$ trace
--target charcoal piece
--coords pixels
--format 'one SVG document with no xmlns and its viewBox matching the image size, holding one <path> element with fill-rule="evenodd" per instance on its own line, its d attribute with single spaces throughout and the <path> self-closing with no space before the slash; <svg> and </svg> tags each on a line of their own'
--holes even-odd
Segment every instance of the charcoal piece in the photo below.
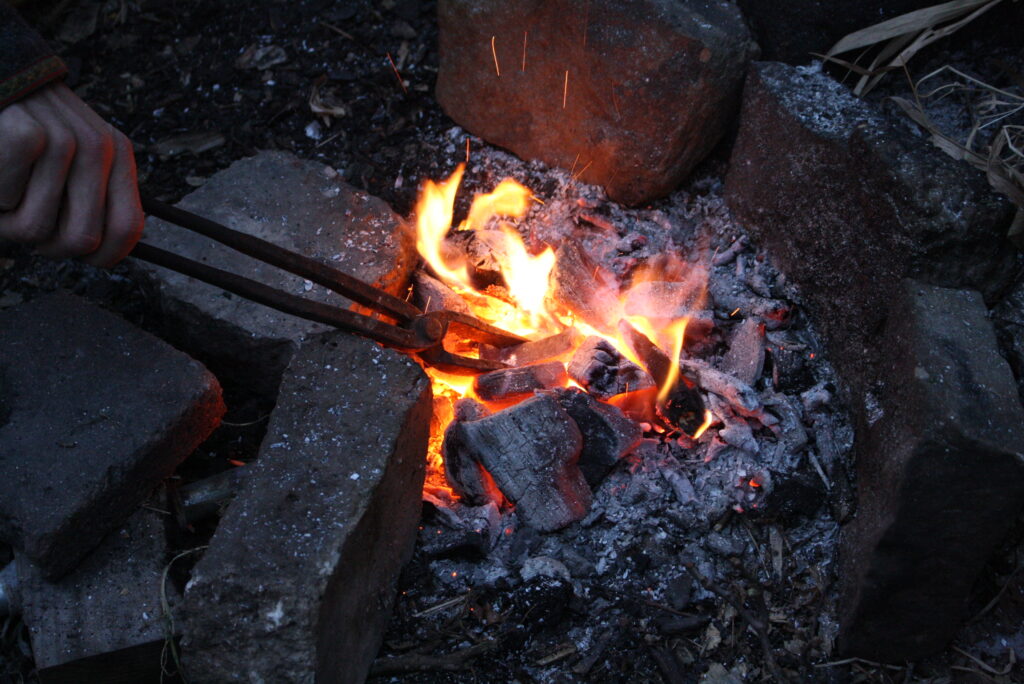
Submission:
<svg viewBox="0 0 1024 684">
<path fill-rule="evenodd" d="M 531 395 L 535 390 L 550 389 L 563 385 L 568 380 L 564 364 L 558 361 L 491 371 L 477 376 L 474 381 L 474 390 L 479 397 L 485 401 L 494 401 L 498 402 L 517 399 Z"/>
<path fill-rule="evenodd" d="M 769 426 L 775 434 L 781 446 L 790 457 L 796 457 L 800 455 L 808 444 L 809 438 L 802 422 L 802 416 L 800 406 L 792 399 L 782 394 L 775 393 L 764 396 L 764 402 L 769 411 L 780 419 L 775 426 Z"/>
<path fill-rule="evenodd" d="M 511 366 L 521 366 L 557 358 L 573 350 L 583 337 L 575 328 L 569 328 L 562 332 L 539 340 L 530 341 L 517 345 L 503 348 L 489 347 L 485 350 L 481 348 L 481 357 L 490 360 L 500 361 Z"/>
<path fill-rule="evenodd" d="M 765 361 L 764 328 L 762 323 L 753 318 L 747 318 L 736 327 L 729 341 L 729 349 L 722 360 L 722 370 L 751 386 L 761 375 Z"/>
<path fill-rule="evenodd" d="M 772 377 L 774 389 L 784 392 L 801 392 L 814 385 L 814 378 L 807 360 L 807 352 L 802 350 L 793 350 L 781 347 L 770 347 L 768 351 L 772 364 Z"/>
<path fill-rule="evenodd" d="M 594 489 L 616 463 L 639 444 L 642 438 L 642 431 L 637 423 L 625 417 L 618 408 L 599 402 L 590 395 L 576 388 L 563 388 L 553 392 L 559 403 L 574 421 L 582 434 L 583 442 L 579 466 L 589 485 Z"/>
<path fill-rule="evenodd" d="M 621 335 L 635 355 L 639 358 L 658 386 L 664 384 L 671 370 L 672 361 L 667 354 L 658 347 L 645 335 L 638 330 L 626 320 L 622 318 L 617 325 Z"/>
<path fill-rule="evenodd" d="M 473 421 L 456 423 L 457 439 L 491 474 L 502 493 L 516 505 L 517 512 L 526 524 L 545 532 L 560 529 L 585 516 L 591 502 L 591 492 L 577 464 L 582 447 L 583 438 L 578 427 L 553 396 L 539 395 L 488 417 Z"/>
<path fill-rule="evenodd" d="M 610 330 L 619 317 L 618 306 L 619 289 L 615 277 L 588 257 L 581 247 L 573 242 L 566 242 L 559 247 L 556 253 L 556 263 L 551 273 L 551 296 L 556 304 L 564 308 L 583 321 L 600 330 Z"/>
<path fill-rule="evenodd" d="M 654 381 L 649 373 L 627 359 L 608 341 L 598 336 L 590 336 L 583 342 L 574 355 L 568 367 L 569 376 L 592 394 L 601 399 L 606 399 L 619 394 L 655 386 Z"/>
<path fill-rule="evenodd" d="M 505 253 L 506 237 L 502 232 L 495 230 L 461 230 L 450 233 L 446 238 L 442 247 L 444 257 L 451 263 L 465 263 L 472 285 L 480 291 L 490 286 L 504 286 L 505 282 L 502 272 L 501 264 Z"/>
<path fill-rule="evenodd" d="M 458 496 L 466 503 L 474 506 L 500 500 L 500 496 L 492 479 L 460 441 L 457 425 L 462 422 L 478 420 L 490 415 L 490 411 L 482 404 L 470 398 L 464 398 L 457 401 L 454 409 L 455 417 L 445 430 L 442 447 L 445 475 L 449 485 Z"/>
<path fill-rule="evenodd" d="M 413 272 L 413 303 L 425 312 L 442 311 L 451 311 L 468 314 L 472 313 L 468 303 L 459 295 L 445 284 L 421 270 Z"/>
<path fill-rule="evenodd" d="M 704 627 L 711 619 L 705 615 L 680 616 L 674 615 L 661 615 L 656 618 L 655 623 L 659 631 L 663 634 L 669 636 L 680 635 L 692 633 Z M 717 680 L 720 681 L 736 681 L 731 678 L 727 680 Z"/>
<path fill-rule="evenodd" d="M 703 400 L 691 381 L 680 373 L 675 386 L 657 407 L 657 411 L 661 418 L 670 424 L 679 427 L 691 435 L 703 424 L 705 407 Z M 663 385 L 667 380 L 672 363 L 668 355 L 655 345 L 642 333 L 625 320 L 621 320 L 618 325 L 621 334 L 633 351 L 642 361 L 658 386 Z"/>
<path fill-rule="evenodd" d="M 789 472 L 781 473 L 773 470 L 772 477 L 773 486 L 759 510 L 766 516 L 777 517 L 786 522 L 795 522 L 799 517 L 813 517 L 825 502 L 826 496 L 823 481 L 809 466 L 804 466 Z"/>
<path fill-rule="evenodd" d="M 716 394 L 730 402 L 731 407 L 741 415 L 757 417 L 763 413 L 763 405 L 757 393 L 748 384 L 709 366 L 703 362 L 690 360 L 680 362 L 687 374 L 696 378 L 698 386 L 707 391 Z"/>
</svg>

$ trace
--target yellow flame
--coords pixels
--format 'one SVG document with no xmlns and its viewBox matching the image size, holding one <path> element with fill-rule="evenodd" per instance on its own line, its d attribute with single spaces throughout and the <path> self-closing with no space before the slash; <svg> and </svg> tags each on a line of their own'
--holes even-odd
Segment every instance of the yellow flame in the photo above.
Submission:
<svg viewBox="0 0 1024 684">
<path fill-rule="evenodd" d="M 502 230 L 506 239 L 503 272 L 510 294 L 518 306 L 530 316 L 533 327 L 542 327 L 544 323 L 554 323 L 546 311 L 545 300 L 549 285 L 549 275 L 555 263 L 555 252 L 548 246 L 540 255 L 534 256 L 529 253 L 520 235 L 511 227 L 503 226 Z"/>
<path fill-rule="evenodd" d="M 467 219 L 460 225 L 459 230 L 481 230 L 492 216 L 505 216 L 519 219 L 525 215 L 529 207 L 529 202 L 532 192 L 511 178 L 506 178 L 490 193 L 481 194 L 474 197 Z"/>
<path fill-rule="evenodd" d="M 659 403 L 665 401 L 678 380 L 680 371 L 679 361 L 685 337 L 685 331 L 690 318 L 685 318 L 675 321 L 668 326 L 664 332 L 671 340 L 671 347 L 669 371 L 659 391 L 656 399 Z"/>
<path fill-rule="evenodd" d="M 451 225 L 454 211 L 454 200 L 464 172 L 464 164 L 459 164 L 448 180 L 436 183 L 428 179 L 424 184 L 415 209 L 417 232 L 417 251 L 445 283 L 463 285 L 468 283 L 468 272 L 465 264 L 450 266 L 442 256 L 441 249 L 444 239 Z"/>
<path fill-rule="evenodd" d="M 705 416 L 702 424 L 692 436 L 692 439 L 696 441 L 703 435 L 713 422 L 714 417 L 711 411 L 705 408 Z"/>
</svg>

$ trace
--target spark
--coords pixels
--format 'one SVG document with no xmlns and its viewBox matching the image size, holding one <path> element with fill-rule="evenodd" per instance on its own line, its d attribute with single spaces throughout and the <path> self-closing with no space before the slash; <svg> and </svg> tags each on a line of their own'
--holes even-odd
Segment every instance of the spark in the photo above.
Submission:
<svg viewBox="0 0 1024 684">
<path fill-rule="evenodd" d="M 407 89 L 391 55 L 388 51 L 387 56 L 389 61 L 398 82 L 403 91 L 403 93 L 408 94 Z"/>
<path fill-rule="evenodd" d="M 468 165 L 470 158 L 470 138 L 467 136 L 465 140 L 465 149 L 466 147 L 465 160 L 466 164 Z"/>
<path fill-rule="evenodd" d="M 736 308 L 729 314 L 731 318 L 732 317 L 736 316 L 737 313 L 739 313 L 740 309 L 739 307 Z"/>
<path fill-rule="evenodd" d="M 593 162 L 591 159 L 584 167 L 580 169 L 580 171 L 573 176 L 573 180 L 578 180 L 582 175 L 589 167 Z"/>
<path fill-rule="evenodd" d="M 576 157 L 570 170 L 570 175 L 572 176 L 574 172 L 579 159 L 581 153 L 577 153 Z"/>
<path fill-rule="evenodd" d="M 565 72 L 563 91 L 563 99 L 562 108 L 565 109 L 567 101 L 567 93 L 569 72 L 567 69 Z"/>
<path fill-rule="evenodd" d="M 493 56 L 497 76 L 500 77 L 500 69 L 495 46 L 495 36 L 492 36 L 491 39 L 492 57 Z"/>
<path fill-rule="evenodd" d="M 526 66 L 527 42 L 527 31 L 524 31 L 523 43 L 522 56 L 522 62 L 521 71 L 525 72 Z"/>
</svg>

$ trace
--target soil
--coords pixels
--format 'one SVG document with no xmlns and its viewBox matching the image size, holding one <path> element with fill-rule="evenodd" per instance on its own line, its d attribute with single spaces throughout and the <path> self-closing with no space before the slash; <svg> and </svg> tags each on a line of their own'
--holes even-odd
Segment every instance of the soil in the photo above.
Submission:
<svg viewBox="0 0 1024 684">
<path fill-rule="evenodd" d="M 173 202 L 235 160 L 263 149 L 283 149 L 333 166 L 354 186 L 386 200 L 399 214 L 410 214 L 419 182 L 447 175 L 464 153 L 467 139 L 432 98 L 438 60 L 435 0 L 312 0 L 241 2 L 126 0 L 63 0 L 22 9 L 53 40 L 71 68 L 69 82 L 81 96 L 134 140 L 141 187 L 149 195 Z M 413 565 L 403 578 L 399 606 L 387 636 L 385 655 L 416 653 L 404 670 L 383 675 L 378 681 L 531 681 L 533 662 L 559 654 L 558 625 L 566 615 L 588 606 L 566 601 L 564 585 L 542 581 L 506 594 L 495 588 L 471 596 L 443 618 L 424 624 L 413 619 L 419 579 Z M 980 578 L 968 614 L 979 616 L 964 627 L 948 651 L 924 662 L 895 667 L 863 662 L 798 659 L 794 680 L 857 682 L 1019 681 L 1021 670 L 1007 654 L 1024 651 L 1024 549 L 1024 525 L 1019 525 Z M 598 663 L 591 663 L 593 681 L 739 681 L 740 666 L 763 671 L 764 647 L 725 598 L 705 598 L 686 608 L 714 621 L 733 613 L 714 659 L 703 658 L 700 645 L 682 630 L 664 629 L 664 617 L 683 617 L 624 595 L 601 598 L 618 609 Z M 155 327 L 141 289 L 121 267 L 102 272 L 74 262 L 45 261 L 18 247 L 0 245 L 0 309 L 60 287 L 71 290 L 119 311 L 143 327 Z M 267 409 L 232 394 L 229 388 L 227 425 L 192 457 L 181 475 L 188 480 L 253 458 L 261 437 Z M 37 682 L 24 624 L 7 617 L 0 632 L 0 681 Z M 727 591 L 738 606 L 753 611 L 758 586 L 738 568 Z M 778 629 L 769 644 L 788 664 L 785 640 Z M 506 639 L 499 648 L 478 646 L 496 635 Z M 589 680 L 567 668 L 561 681 Z M 181 549 L 196 545 L 196 537 L 178 539 Z M 469 185 L 491 179 L 473 178 L 470 168 Z M 796 592 L 793 603 L 811 599 Z M 470 138 L 471 151 L 483 144 Z M 311 97 L 322 113 L 311 111 Z"/>
</svg>

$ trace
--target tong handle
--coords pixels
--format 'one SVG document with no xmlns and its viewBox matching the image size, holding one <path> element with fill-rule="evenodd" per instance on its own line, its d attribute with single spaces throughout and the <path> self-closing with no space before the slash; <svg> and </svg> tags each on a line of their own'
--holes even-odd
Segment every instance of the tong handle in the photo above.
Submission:
<svg viewBox="0 0 1024 684">
<path fill-rule="evenodd" d="M 407 352 L 417 352 L 439 345 L 446 331 L 446 325 L 431 317 L 415 317 L 409 330 L 336 306 L 325 304 L 287 293 L 245 277 L 198 262 L 141 242 L 135 246 L 131 256 L 175 271 L 283 312 L 364 336 L 385 345 Z"/>
<path fill-rule="evenodd" d="M 246 255 L 287 271 L 325 287 L 360 304 L 406 323 L 423 314 L 420 310 L 403 300 L 345 273 L 304 255 L 293 252 L 251 235 L 234 230 L 214 221 L 143 195 L 141 204 L 146 213 L 207 237 Z"/>
</svg>

